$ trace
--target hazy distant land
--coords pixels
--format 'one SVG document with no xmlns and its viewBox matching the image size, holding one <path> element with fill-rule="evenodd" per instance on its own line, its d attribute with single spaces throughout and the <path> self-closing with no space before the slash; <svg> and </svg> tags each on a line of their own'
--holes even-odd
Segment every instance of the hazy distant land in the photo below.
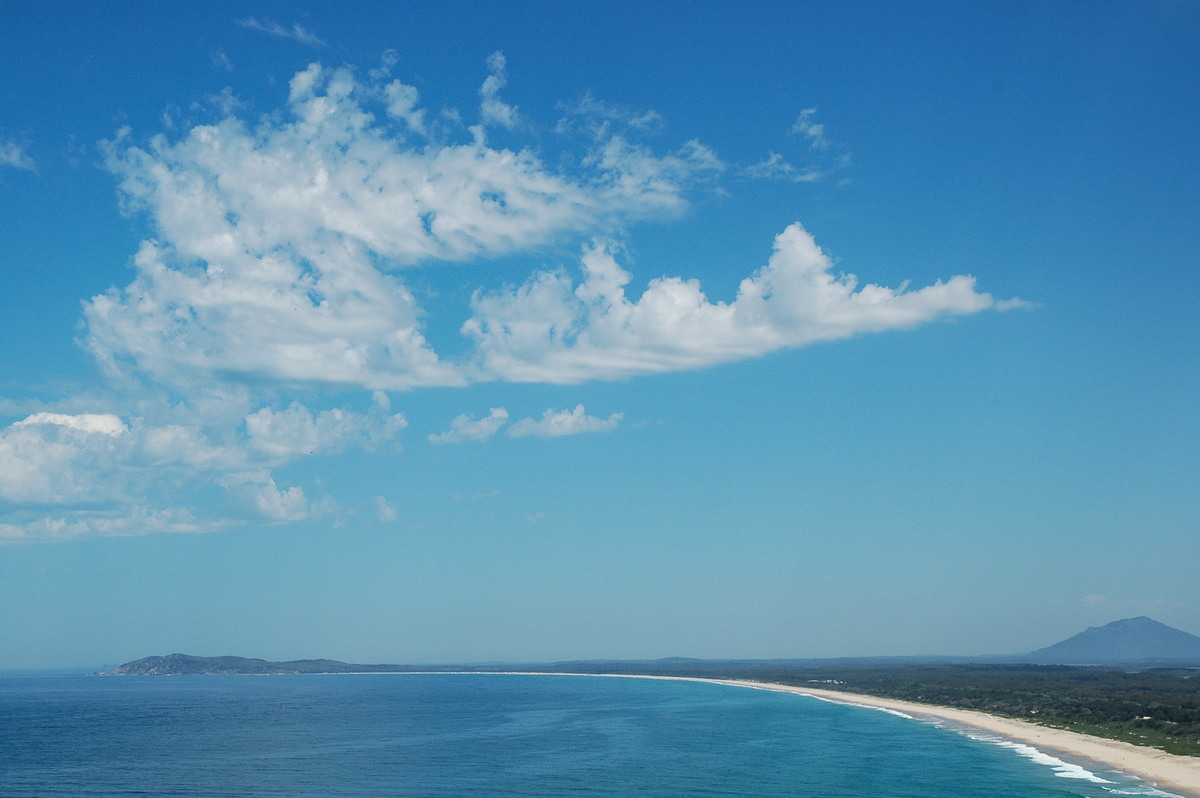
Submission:
<svg viewBox="0 0 1200 798">
<path fill-rule="evenodd" d="M 110 676 L 181 675 L 267 675 L 401 672 L 415 669 L 399 665 L 374 665 L 352 664 L 330 659 L 310 659 L 280 662 L 236 656 L 207 657 L 176 653 L 164 656 L 151 656 L 129 662 L 111 670 L 97 672 L 97 675 Z"/>
</svg>

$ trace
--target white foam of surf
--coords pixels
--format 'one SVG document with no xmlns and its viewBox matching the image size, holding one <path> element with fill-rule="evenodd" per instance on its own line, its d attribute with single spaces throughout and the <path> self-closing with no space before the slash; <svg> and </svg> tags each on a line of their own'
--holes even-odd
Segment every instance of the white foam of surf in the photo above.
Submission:
<svg viewBox="0 0 1200 798">
<path fill-rule="evenodd" d="M 969 737 L 994 744 L 1014 751 L 1020 755 L 1038 764 L 1050 767 L 1055 771 L 1055 775 L 1062 778 L 1084 780 L 1099 784 L 1114 784 L 1080 765 L 1070 763 L 1046 753 L 1035 747 L 1025 743 L 989 735 L 967 732 L 963 732 Z"/>
</svg>

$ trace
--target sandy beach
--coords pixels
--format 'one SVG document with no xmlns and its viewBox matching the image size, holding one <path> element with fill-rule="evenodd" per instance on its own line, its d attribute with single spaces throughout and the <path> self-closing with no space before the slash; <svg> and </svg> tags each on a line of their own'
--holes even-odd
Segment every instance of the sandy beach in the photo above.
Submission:
<svg viewBox="0 0 1200 798">
<path fill-rule="evenodd" d="M 896 712 L 920 721 L 937 722 L 951 728 L 975 730 L 1031 746 L 1064 762 L 1093 770 L 1099 768 L 1126 772 L 1182 798 L 1200 798 L 1200 757 L 1174 755 L 1152 748 L 1043 726 L 975 711 L 870 696 L 826 689 L 744 680 L 657 675 L 540 672 L 507 672 L 514 675 L 548 675 L 651 679 L 702 682 L 792 693 L 845 704 L 870 707 Z"/>
<path fill-rule="evenodd" d="M 951 726 L 975 729 L 1027 744 L 1067 762 L 1086 766 L 1091 763 L 1099 763 L 1113 769 L 1130 773 L 1164 790 L 1189 798 L 1200 798 L 1200 758 L 1174 755 L 1155 749 L 1048 727 L 973 711 L 868 696 L 831 690 L 750 681 L 675 677 L 649 677 L 708 682 L 794 693 L 842 703 L 880 708 L 902 713 L 920 720 L 935 720 Z"/>
</svg>

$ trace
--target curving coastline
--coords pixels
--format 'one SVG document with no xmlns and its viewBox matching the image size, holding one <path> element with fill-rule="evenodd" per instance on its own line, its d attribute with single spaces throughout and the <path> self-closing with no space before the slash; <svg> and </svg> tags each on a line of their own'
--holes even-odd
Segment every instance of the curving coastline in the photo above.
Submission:
<svg viewBox="0 0 1200 798">
<path fill-rule="evenodd" d="M 1020 742 L 1073 763 L 1098 762 L 1115 770 L 1127 772 L 1162 789 L 1186 798 L 1200 798 L 1200 758 L 1170 754 L 1159 750 L 979 712 L 823 689 L 754 681 L 680 676 L 635 676 L 624 674 L 604 674 L 608 676 L 694 681 L 792 693 L 840 703 L 890 710 L 921 720 L 944 722 L 953 727 L 978 730 Z"/>
<path fill-rule="evenodd" d="M 431 671 L 392 665 L 356 665 L 330 660 L 305 660 L 280 663 L 234 657 L 210 658 L 176 654 L 165 657 L 148 657 L 96 675 L 141 675 L 221 673 L 256 674 L 280 673 L 345 674 L 403 674 L 440 673 L 580 676 L 651 679 L 702 682 L 791 693 L 844 704 L 878 708 L 968 732 L 974 730 L 1029 746 L 1070 764 L 1085 767 L 1090 763 L 1099 763 L 1110 770 L 1123 771 L 1182 798 L 1200 798 L 1200 757 L 1173 755 L 1160 750 L 976 711 L 819 688 L 744 679 L 725 679 L 709 676 L 521 670 L 517 671 L 441 670 Z"/>
<path fill-rule="evenodd" d="M 824 689 L 746 680 L 683 676 L 612 673 L 575 673 L 522 671 L 508 673 L 515 675 L 547 675 L 650 679 L 699 682 L 791 693 L 849 705 L 869 707 L 895 712 L 921 721 L 940 722 L 953 728 L 980 731 L 1028 745 L 1075 765 L 1099 763 L 1113 770 L 1125 772 L 1181 798 L 1200 798 L 1200 758 L 1170 754 L 1156 749 L 1049 727 L 980 712 Z"/>
</svg>

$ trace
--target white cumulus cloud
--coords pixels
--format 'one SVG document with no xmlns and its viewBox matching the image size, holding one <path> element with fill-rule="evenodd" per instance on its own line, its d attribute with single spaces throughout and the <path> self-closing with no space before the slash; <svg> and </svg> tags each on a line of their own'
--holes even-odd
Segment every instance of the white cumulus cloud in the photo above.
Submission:
<svg viewBox="0 0 1200 798">
<path fill-rule="evenodd" d="M 423 140 L 424 120 L 415 89 L 400 83 L 360 82 L 351 71 L 314 64 L 292 77 L 286 115 L 268 115 L 252 126 L 233 115 L 187 130 L 176 140 L 160 135 L 139 147 L 127 130 L 106 145 L 108 167 L 117 175 L 127 209 L 148 214 L 156 233 L 134 257 L 135 280 L 92 298 L 85 307 L 85 345 L 110 373 L 137 373 L 158 383 L 184 388 L 232 377 L 384 389 L 464 384 L 462 370 L 437 356 L 421 329 L 422 312 L 397 271 L 415 264 L 462 260 L 528 250 L 565 234 L 681 210 L 685 189 L 695 177 L 720 166 L 713 153 L 694 141 L 661 157 L 620 137 L 599 141 L 577 158 L 573 172 L 550 169 L 530 150 L 491 149 L 477 135 L 466 141 Z M 493 57 L 489 98 L 502 86 L 503 57 Z M 368 110 L 377 104 L 387 111 L 382 117 Z"/>
<path fill-rule="evenodd" d="M 802 226 L 794 223 L 776 238 L 775 250 L 767 265 L 742 281 L 733 302 L 709 301 L 697 281 L 676 277 L 655 278 L 638 299 L 630 299 L 624 291 L 632 276 L 618 265 L 611 248 L 596 243 L 583 254 L 583 280 L 576 284 L 564 270 L 540 272 L 520 287 L 502 292 L 478 293 L 473 300 L 474 315 L 462 329 L 477 345 L 481 375 L 512 381 L 571 383 L 701 367 L 725 361 L 755 357 L 776 350 L 866 333 L 913 327 L 944 316 L 974 313 L 997 304 L 992 296 L 976 291 L 974 277 L 958 276 L 915 290 L 888 288 L 873 284 L 860 286 L 854 275 L 836 275 L 831 261 Z"/>
<path fill-rule="evenodd" d="M 0 430 L 0 501 L 46 504 L 104 502 L 120 489 L 120 483 L 113 481 L 115 463 L 128 456 L 131 448 L 124 424 L 115 416 L 107 414 L 74 415 L 53 413 L 37 413 Z"/>
<path fill-rule="evenodd" d="M 111 413 L 35 413 L 0 429 L 0 539 L 11 540 L 220 530 L 249 523 L 294 521 L 313 516 L 315 508 L 300 485 L 278 485 L 273 470 L 301 457 L 337 454 L 352 448 L 374 450 L 396 439 L 407 423 L 403 415 L 391 413 L 382 393 L 366 412 L 338 408 L 314 411 L 295 401 L 282 410 L 266 406 L 239 417 L 240 397 L 226 398 L 226 409 L 214 398 L 191 405 L 143 406 L 144 415 L 127 422 Z"/>
</svg>

